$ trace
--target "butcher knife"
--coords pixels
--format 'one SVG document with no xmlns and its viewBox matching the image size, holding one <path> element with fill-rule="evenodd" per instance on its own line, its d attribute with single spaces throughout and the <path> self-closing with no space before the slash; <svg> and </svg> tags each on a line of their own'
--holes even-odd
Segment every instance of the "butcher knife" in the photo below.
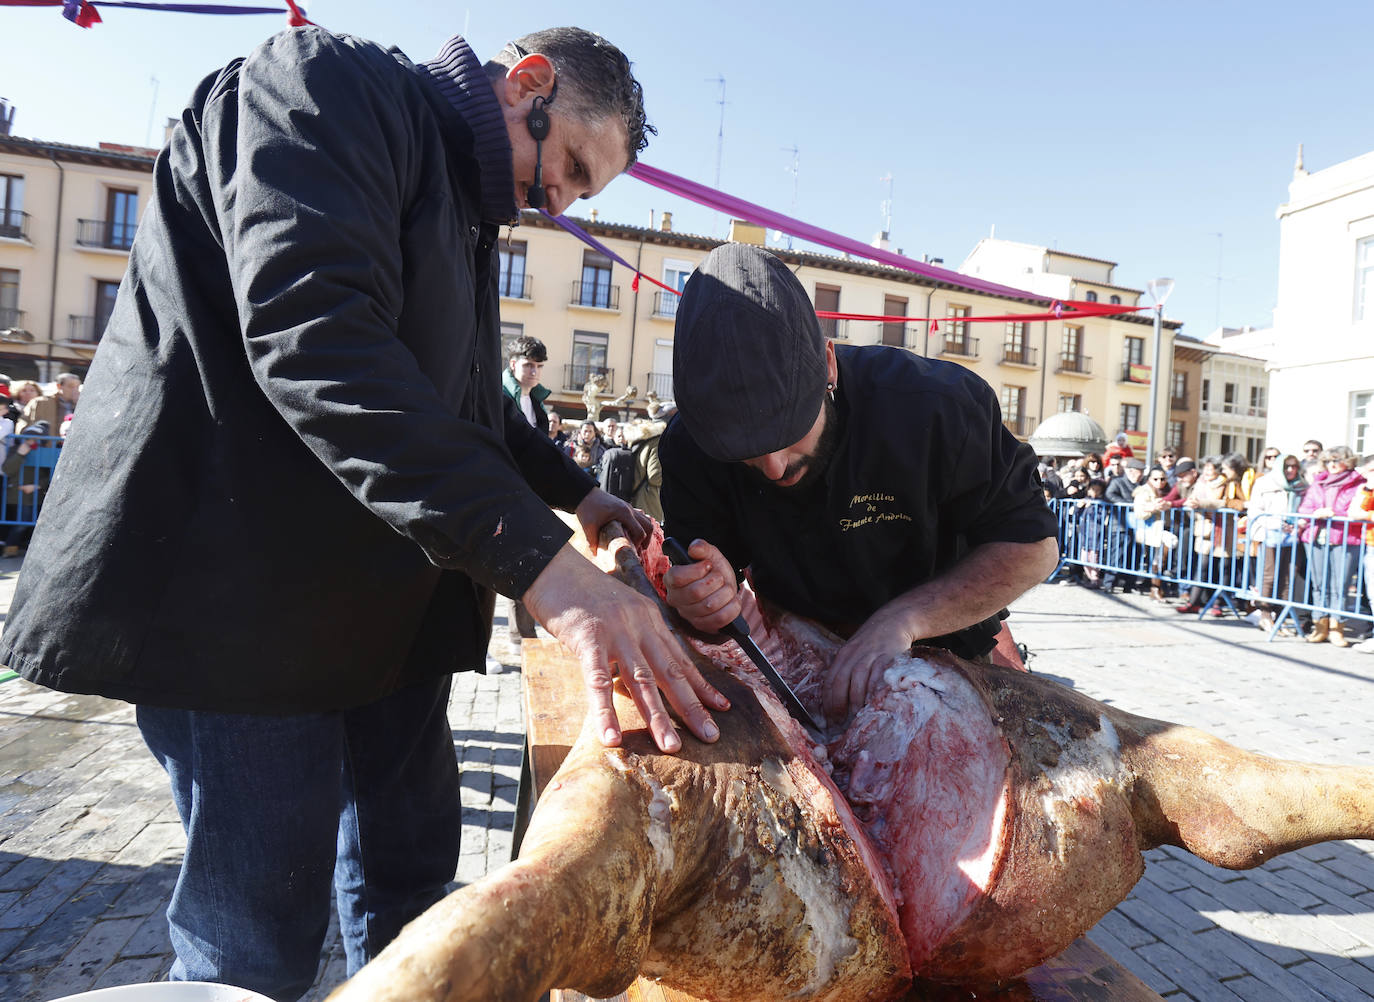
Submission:
<svg viewBox="0 0 1374 1002">
<path fill-rule="evenodd" d="M 733 640 L 738 644 L 766 679 L 791 715 L 816 732 L 823 732 L 824 726 L 817 722 L 767 658 L 750 635 L 750 627 L 741 614 L 721 629 L 721 633 Z M 688 554 L 685 548 L 674 537 L 666 537 L 662 546 L 672 564 L 680 566 L 696 562 Z"/>
</svg>

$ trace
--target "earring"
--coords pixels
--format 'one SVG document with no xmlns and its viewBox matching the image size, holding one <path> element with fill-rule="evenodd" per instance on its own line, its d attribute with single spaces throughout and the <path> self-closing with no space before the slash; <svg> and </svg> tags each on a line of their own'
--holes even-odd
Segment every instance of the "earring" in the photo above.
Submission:
<svg viewBox="0 0 1374 1002">
<path fill-rule="evenodd" d="M 834 401 L 834 392 L 837 384 L 833 382 L 828 382 L 825 388 L 827 394 L 832 402 Z"/>
</svg>

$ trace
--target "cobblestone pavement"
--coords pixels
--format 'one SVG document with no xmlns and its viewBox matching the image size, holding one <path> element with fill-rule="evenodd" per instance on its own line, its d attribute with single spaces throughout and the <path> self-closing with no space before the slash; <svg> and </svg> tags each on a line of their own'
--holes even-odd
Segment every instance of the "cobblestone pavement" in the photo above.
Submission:
<svg viewBox="0 0 1374 1002">
<path fill-rule="evenodd" d="M 0 1000 L 40 1002 L 99 987 L 162 979 L 171 962 L 164 912 L 184 841 L 161 771 L 142 745 L 129 705 L 51 692 L 16 679 L 0 683 Z M 1265 644 L 1259 631 L 1233 620 L 1201 623 L 1136 597 L 1114 598 L 1068 586 L 1041 586 L 1016 605 L 1013 622 L 1017 637 L 1034 651 L 1032 669 L 1129 710 L 1199 726 L 1248 748 L 1307 760 L 1374 764 L 1374 726 L 1363 708 L 1374 694 L 1374 657 L 1293 641 Z M 1095 941 L 1164 996 L 1179 1000 L 1374 1000 L 1374 842 L 1340 842 L 1311 847 L 1246 873 L 1219 870 L 1174 849 L 1152 851 L 1145 876 L 1129 898 L 1090 933 Z M 509 856 L 523 733 L 517 671 L 457 676 L 449 711 L 462 768 L 463 832 L 458 881 L 475 880 Z M 322 999 L 344 976 L 337 928 L 331 927 L 311 1001 Z M 19 561 L 0 560 L 0 611 L 7 607 Z M 497 660 L 514 666 L 515 654 L 497 640 L 490 651 Z"/>
</svg>

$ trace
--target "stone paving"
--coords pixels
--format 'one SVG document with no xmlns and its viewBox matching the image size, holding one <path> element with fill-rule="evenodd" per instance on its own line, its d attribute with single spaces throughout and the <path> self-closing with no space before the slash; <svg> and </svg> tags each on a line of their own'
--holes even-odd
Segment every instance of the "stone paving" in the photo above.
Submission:
<svg viewBox="0 0 1374 1002">
<path fill-rule="evenodd" d="M 161 771 L 144 748 L 128 705 L 98 698 L 56 694 L 16 679 L 0 683 L 0 1000 L 41 1002 L 94 988 L 162 979 L 171 962 L 164 912 L 184 841 Z M 1365 710 L 1374 694 L 1374 657 L 1288 639 L 1265 644 L 1261 632 L 1235 620 L 1199 622 L 1137 597 L 1111 597 L 1068 586 L 1044 585 L 1016 605 L 1012 627 L 1033 652 L 1032 669 L 1135 712 L 1201 727 L 1240 745 L 1286 757 L 1374 765 L 1374 724 Z M 1163 996 L 1178 1000 L 1374 1000 L 1374 842 L 1341 842 L 1314 846 L 1245 873 L 1219 870 L 1173 848 L 1150 852 L 1147 873 L 1130 897 L 1090 933 L 1095 941 Z M 517 671 L 457 676 L 449 712 L 461 762 L 464 821 L 458 882 L 474 880 L 509 857 L 523 732 Z M 344 976 L 337 930 L 331 927 L 310 1002 L 323 998 Z M 7 608 L 20 561 L 0 560 L 0 612 Z M 514 653 L 497 641 L 491 654 L 511 666 Z"/>
</svg>

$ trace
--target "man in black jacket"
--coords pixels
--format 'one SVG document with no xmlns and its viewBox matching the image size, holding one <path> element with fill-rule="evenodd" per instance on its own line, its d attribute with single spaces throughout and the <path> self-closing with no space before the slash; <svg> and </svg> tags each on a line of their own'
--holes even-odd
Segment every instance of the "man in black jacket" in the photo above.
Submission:
<svg viewBox="0 0 1374 1002">
<path fill-rule="evenodd" d="M 758 594 L 794 612 L 821 620 L 849 637 L 831 668 L 825 703 L 832 718 L 863 704 L 872 680 L 897 656 L 919 640 L 979 658 L 994 648 L 1002 607 L 1053 571 L 1057 559 L 1056 520 L 1045 504 L 1033 452 L 1004 429 L 998 399 L 987 384 L 960 366 L 881 346 L 839 348 L 824 338 L 807 293 L 783 261 L 757 248 L 730 243 L 713 250 L 687 284 L 677 312 L 674 363 L 678 412 L 660 441 L 666 529 L 685 541 L 698 562 L 667 574 L 668 600 L 696 627 L 713 633 L 742 611 L 738 577 L 747 567 Z"/>
<path fill-rule="evenodd" d="M 456 764 L 445 712 L 451 673 L 483 665 L 495 592 L 522 597 L 537 619 L 582 659 L 597 731 L 609 745 L 621 739 L 610 698 L 613 674 L 624 677 L 663 750 L 681 747 L 655 679 L 692 732 L 709 741 L 718 734 L 703 704 L 726 705 L 695 671 L 652 605 L 581 558 L 551 506 L 574 512 L 589 540 L 612 518 L 645 533 L 627 505 L 602 493 L 502 396 L 497 282 L 497 227 L 514 223 L 541 183 L 552 213 L 595 193 L 626 168 L 646 142 L 642 95 L 623 54 L 596 35 L 568 28 L 527 35 L 484 66 L 460 37 L 418 66 L 397 50 L 307 27 L 283 32 L 202 82 L 163 149 L 120 293 L 82 395 L 83 418 L 68 441 L 0 643 L 0 661 L 40 685 L 134 701 L 143 736 L 168 773 L 187 834 L 187 852 L 169 911 L 177 978 L 222 981 L 292 1000 L 312 984 L 335 890 L 350 972 L 380 950 L 408 920 L 439 898 L 456 870 L 461 815 Z"/>
</svg>

